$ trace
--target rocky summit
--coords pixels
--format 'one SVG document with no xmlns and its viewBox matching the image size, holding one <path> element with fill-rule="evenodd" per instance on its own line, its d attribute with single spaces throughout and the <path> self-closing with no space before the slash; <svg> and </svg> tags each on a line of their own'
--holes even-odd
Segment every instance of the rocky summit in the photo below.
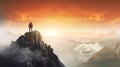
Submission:
<svg viewBox="0 0 120 67">
<path fill-rule="evenodd" d="M 47 46 L 47 44 L 46 43 L 44 43 L 44 41 L 42 40 L 42 37 L 39 31 L 39 32 L 35 30 L 35 31 L 32 31 L 32 32 L 27 32 L 25 34 L 19 37 L 16 42 L 21 48 L 26 48 L 26 47 L 29 47 L 31 50 L 38 50 L 39 49 L 40 50 L 50 49 L 51 52 L 52 48 L 50 46 Z M 49 47 L 49 48 L 48 48 Z"/>
<path fill-rule="evenodd" d="M 35 30 L 36 31 L 27 32 L 23 35 L 19 37 L 16 41 L 11 43 L 11 46 L 4 51 L 2 51 L 4 52 L 0 54 L 0 67 L 65 67 L 61 62 L 57 56 L 53 51 L 53 47 L 52 49 L 51 46 L 46 44 L 42 39 L 42 37 L 40 33 L 41 32 L 39 32 Z"/>
</svg>

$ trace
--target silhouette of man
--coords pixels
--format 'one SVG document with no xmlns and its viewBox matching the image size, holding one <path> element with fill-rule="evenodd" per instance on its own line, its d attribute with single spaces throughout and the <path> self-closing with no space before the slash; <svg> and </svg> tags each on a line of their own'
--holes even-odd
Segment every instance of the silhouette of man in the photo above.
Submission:
<svg viewBox="0 0 120 67">
<path fill-rule="evenodd" d="M 31 21 L 29 24 L 29 32 L 32 32 L 32 29 L 33 25 Z"/>
</svg>

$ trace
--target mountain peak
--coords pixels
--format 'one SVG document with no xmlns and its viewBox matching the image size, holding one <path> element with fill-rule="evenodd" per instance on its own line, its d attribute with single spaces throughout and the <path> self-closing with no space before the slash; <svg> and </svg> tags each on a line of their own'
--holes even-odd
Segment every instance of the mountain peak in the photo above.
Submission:
<svg viewBox="0 0 120 67">
<path fill-rule="evenodd" d="M 10 52 L 8 53 L 10 54 L 4 55 L 6 56 L 0 55 L 0 60 L 2 60 L 6 61 L 2 63 L 5 63 L 5 64 L 1 64 L 0 62 L 0 67 L 59 67 L 65 67 L 61 62 L 58 57 L 54 52 L 53 54 L 53 48 L 49 45 L 48 45 L 45 43 L 44 42 L 42 39 L 42 37 L 39 31 L 33 30 L 35 31 L 27 32 L 23 35 L 22 35 L 14 42 L 12 42 L 10 48 L 8 48 L 8 52 L 6 49 L 7 52 L 4 53 Z M 5 59 L 7 58 L 4 58 L 5 56 L 13 59 L 7 60 Z M 8 62 L 15 61 L 11 63 L 10 63 L 7 62 L 10 61 Z M 6 66 L 6 62 L 7 63 L 9 64 Z M 10 56 L 14 56 L 13 58 Z M 25 60 L 23 61 L 19 61 L 21 60 Z M 21 66 L 18 65 L 20 64 Z M 14 66 L 9 66 L 12 65 Z M 18 58 L 19 60 L 17 60 Z M 1 58 L 2 56 L 2 59 Z M 20 58 L 22 59 L 19 59 Z M 17 62 L 19 63 L 16 63 Z"/>
<path fill-rule="evenodd" d="M 43 42 L 45 41 L 42 40 L 42 37 L 39 31 L 33 30 L 35 31 L 27 32 L 23 35 L 18 38 L 16 42 L 20 47 L 25 47 L 23 48 L 28 47 L 33 50 L 39 49 L 43 49 L 47 47 L 47 44 Z"/>
</svg>

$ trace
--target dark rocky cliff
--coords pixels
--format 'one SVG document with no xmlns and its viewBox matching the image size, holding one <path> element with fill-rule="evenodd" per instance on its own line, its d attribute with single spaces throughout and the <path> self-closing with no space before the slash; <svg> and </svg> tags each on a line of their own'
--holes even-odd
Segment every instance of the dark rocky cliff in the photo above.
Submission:
<svg viewBox="0 0 120 67">
<path fill-rule="evenodd" d="M 6 51 L 5 49 L 4 53 L 0 54 L 0 67 L 64 67 L 64 66 L 60 61 L 57 56 L 53 51 L 53 47 L 52 49 L 51 46 L 46 44 L 42 39 L 42 37 L 40 33 L 41 32 L 35 31 L 31 31 L 33 32 L 27 32 L 23 35 L 18 38 L 14 43 L 13 41 L 11 45 Z"/>
</svg>

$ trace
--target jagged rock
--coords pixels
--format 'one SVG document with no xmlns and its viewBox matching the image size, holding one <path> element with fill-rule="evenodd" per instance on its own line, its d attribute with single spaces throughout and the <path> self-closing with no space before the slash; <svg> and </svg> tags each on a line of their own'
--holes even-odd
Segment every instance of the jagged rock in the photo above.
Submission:
<svg viewBox="0 0 120 67">
<path fill-rule="evenodd" d="M 40 48 L 44 46 L 41 46 L 45 44 L 43 43 L 41 34 L 37 31 L 31 31 L 33 32 L 28 32 L 18 38 L 16 42 L 20 47 L 25 47 L 23 48 L 28 47 L 31 49 L 42 49 Z"/>
<path fill-rule="evenodd" d="M 56 54 L 53 52 L 53 48 L 51 48 L 51 46 L 46 44 L 42 39 L 42 37 L 40 33 L 41 32 L 35 31 L 31 31 L 33 32 L 27 32 L 23 35 L 18 38 L 15 42 L 12 42 L 10 47 L 5 51 L 4 52 L 3 54 L 0 54 L 0 60 L 2 60 L 5 62 L 1 63 L 0 62 L 0 67 L 65 67 L 58 58 Z M 4 65 L 7 64 L 9 65 Z"/>
</svg>

